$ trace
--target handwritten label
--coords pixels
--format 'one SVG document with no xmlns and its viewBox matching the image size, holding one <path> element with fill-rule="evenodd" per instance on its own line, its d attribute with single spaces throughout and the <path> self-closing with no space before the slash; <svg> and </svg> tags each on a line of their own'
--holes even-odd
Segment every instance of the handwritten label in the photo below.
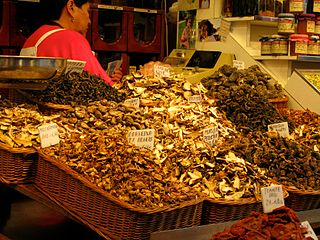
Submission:
<svg viewBox="0 0 320 240">
<path fill-rule="evenodd" d="M 236 69 L 241 70 L 245 69 L 245 65 L 244 61 L 237 60 L 233 60 L 233 67 L 238 68 Z"/>
<path fill-rule="evenodd" d="M 72 60 L 68 59 L 67 61 L 67 65 L 66 72 L 71 72 L 82 73 L 84 67 L 86 63 L 85 61 Z"/>
<path fill-rule="evenodd" d="M 305 236 L 305 238 L 309 237 L 315 240 L 318 240 L 318 238 L 312 228 L 309 222 L 307 221 L 303 221 L 305 222 L 301 222 L 302 227 L 304 227 L 305 228 L 307 232 L 304 236 Z"/>
<path fill-rule="evenodd" d="M 198 103 L 202 103 L 202 99 L 201 95 L 192 95 L 194 96 L 190 96 L 188 99 L 189 102 Z"/>
<path fill-rule="evenodd" d="M 284 122 L 280 123 L 272 124 L 268 125 L 268 131 L 277 131 L 281 137 L 288 137 L 289 135 L 289 131 L 288 124 L 287 122 Z"/>
<path fill-rule="evenodd" d="M 264 213 L 268 213 L 279 207 L 284 206 L 284 199 L 283 195 L 282 186 L 280 185 L 275 185 L 269 187 L 261 188 L 262 201 Z"/>
<path fill-rule="evenodd" d="M 155 130 L 153 129 L 147 129 L 143 130 L 133 130 L 129 131 L 128 136 L 128 141 L 136 146 L 144 148 L 151 149 L 154 147 L 154 140 Z"/>
<path fill-rule="evenodd" d="M 218 131 L 218 127 L 212 127 L 214 128 L 210 128 L 204 129 L 203 134 L 203 138 L 205 142 L 206 142 L 211 146 L 215 145 L 214 144 L 218 139 L 219 134 Z"/>
<path fill-rule="evenodd" d="M 227 37 L 229 34 L 230 30 L 231 22 L 225 21 L 227 20 L 223 20 L 221 21 L 220 32 L 221 40 L 225 42 Z"/>
<path fill-rule="evenodd" d="M 140 106 L 140 102 L 139 98 L 130 98 L 132 99 L 128 99 L 124 101 L 124 104 L 127 106 L 135 108 L 139 108 Z"/>
<path fill-rule="evenodd" d="M 157 63 L 154 67 L 154 73 L 155 77 L 170 77 L 170 69 L 167 67 L 161 65 L 157 65 Z"/>
<path fill-rule="evenodd" d="M 60 141 L 59 137 L 58 128 L 57 124 L 53 123 L 55 124 L 48 124 L 38 127 L 40 137 L 41 147 L 44 148 L 54 145 L 58 144 Z"/>
</svg>

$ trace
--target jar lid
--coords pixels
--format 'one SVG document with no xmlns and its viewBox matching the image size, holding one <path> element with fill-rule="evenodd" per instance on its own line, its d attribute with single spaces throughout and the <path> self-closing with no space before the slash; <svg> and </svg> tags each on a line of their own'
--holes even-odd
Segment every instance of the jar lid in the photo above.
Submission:
<svg viewBox="0 0 320 240">
<path fill-rule="evenodd" d="M 306 34 L 291 34 L 290 37 L 291 40 L 308 40 L 309 38 L 310 37 Z"/>
<path fill-rule="evenodd" d="M 271 35 L 271 38 L 278 39 L 286 39 L 289 37 L 282 35 Z"/>
<path fill-rule="evenodd" d="M 314 40 L 319 40 L 319 36 L 315 35 L 313 35 L 309 37 L 311 38 L 309 39 Z"/>
<path fill-rule="evenodd" d="M 316 15 L 315 14 L 305 13 L 307 14 L 303 14 L 299 15 L 299 19 L 302 18 L 315 18 Z"/>
<path fill-rule="evenodd" d="M 291 13 L 282 13 L 278 14 L 278 17 L 281 18 L 283 17 L 284 19 L 284 17 L 295 18 L 295 15 Z"/>
<path fill-rule="evenodd" d="M 270 37 L 269 35 L 264 35 L 266 36 L 261 36 L 259 40 L 260 41 L 267 41 L 271 38 Z"/>
</svg>

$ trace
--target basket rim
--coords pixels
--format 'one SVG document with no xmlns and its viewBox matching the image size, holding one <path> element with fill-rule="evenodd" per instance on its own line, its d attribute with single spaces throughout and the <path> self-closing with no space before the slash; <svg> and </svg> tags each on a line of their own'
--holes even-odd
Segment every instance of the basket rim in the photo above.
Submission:
<svg viewBox="0 0 320 240">
<path fill-rule="evenodd" d="M 34 98 L 29 94 L 26 92 L 19 89 L 15 91 L 17 91 L 25 97 L 32 102 L 38 105 L 43 107 L 50 108 L 58 110 L 71 110 L 74 108 L 70 105 L 58 104 L 47 102 L 41 102 Z"/>
<path fill-rule="evenodd" d="M 61 170 L 65 172 L 73 178 L 79 181 L 87 187 L 106 198 L 110 201 L 130 211 L 142 213 L 147 214 L 151 214 L 164 212 L 168 212 L 186 207 L 197 205 L 202 203 L 206 199 L 203 197 L 199 197 L 192 200 L 186 201 L 169 206 L 161 207 L 156 207 L 152 208 L 148 207 L 142 208 L 143 207 L 133 205 L 119 199 L 115 197 L 109 193 L 103 190 L 78 173 L 74 170 L 70 168 L 66 163 L 60 162 L 44 153 L 39 149 L 39 161 L 41 158 L 44 160 L 59 168 Z"/>
<path fill-rule="evenodd" d="M 36 153 L 37 152 L 33 147 L 29 148 L 13 148 L 8 145 L 9 144 L 5 144 L 1 142 L 0 143 L 0 149 L 5 150 L 11 153 L 15 153 L 28 154 Z"/>
<path fill-rule="evenodd" d="M 297 187 L 289 186 L 284 186 L 285 188 L 289 193 L 289 194 L 292 193 L 302 195 L 320 195 L 320 190 L 308 190 L 298 189 Z"/>
</svg>

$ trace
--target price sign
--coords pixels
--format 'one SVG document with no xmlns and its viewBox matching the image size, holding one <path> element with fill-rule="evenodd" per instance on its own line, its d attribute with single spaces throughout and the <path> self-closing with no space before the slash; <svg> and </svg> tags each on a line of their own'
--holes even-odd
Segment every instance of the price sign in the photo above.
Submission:
<svg viewBox="0 0 320 240">
<path fill-rule="evenodd" d="M 133 130 L 129 131 L 128 136 L 128 141 L 136 146 L 145 148 L 150 149 L 152 149 L 154 146 L 154 138 L 155 130 L 153 129 L 146 129 L 144 130 Z"/>
<path fill-rule="evenodd" d="M 154 67 L 154 73 L 155 77 L 170 77 L 170 69 L 167 67 L 160 65 L 156 64 Z"/>
<path fill-rule="evenodd" d="M 229 35 L 230 31 L 231 22 L 225 21 L 227 20 L 222 20 L 221 23 L 220 30 L 221 40 L 225 42 L 228 35 Z"/>
<path fill-rule="evenodd" d="M 58 144 L 60 141 L 59 137 L 58 128 L 57 124 L 48 124 L 38 127 L 39 132 L 40 136 L 41 147 L 43 148 Z"/>
<path fill-rule="evenodd" d="M 245 69 L 245 63 L 242 61 L 237 60 L 233 60 L 233 67 L 238 68 L 236 69 L 241 70 Z"/>
<path fill-rule="evenodd" d="M 213 146 L 214 142 L 216 142 L 218 139 L 218 135 L 219 135 L 218 131 L 218 127 L 212 127 L 214 128 L 210 128 L 204 129 L 203 133 L 203 137 L 204 141 L 208 143 L 211 146 Z"/>
<path fill-rule="evenodd" d="M 277 131 L 281 137 L 288 137 L 289 135 L 289 131 L 288 124 L 287 122 L 284 122 L 280 123 L 272 124 L 268 125 L 268 131 Z"/>
<path fill-rule="evenodd" d="M 262 188 L 261 187 L 262 201 L 264 213 L 268 213 L 279 207 L 284 206 L 284 199 L 283 195 L 282 186 L 280 185 L 276 185 L 268 187 Z"/>
<path fill-rule="evenodd" d="M 318 240 L 318 238 L 312 228 L 309 222 L 307 221 L 305 221 L 301 223 L 301 226 L 307 230 L 307 233 L 304 235 L 306 239 L 307 238 L 309 237 L 315 240 Z"/>
<path fill-rule="evenodd" d="M 128 99 L 124 101 L 124 104 L 130 107 L 137 108 L 139 108 L 140 104 L 140 102 L 139 98 L 130 98 L 132 99 Z"/>
<path fill-rule="evenodd" d="M 201 95 L 192 95 L 194 96 L 190 96 L 188 99 L 189 102 L 198 103 L 202 104 L 200 103 L 202 103 L 202 99 Z"/>
<path fill-rule="evenodd" d="M 84 67 L 86 63 L 85 61 L 72 60 L 68 59 L 67 62 L 67 67 L 65 72 L 71 72 L 82 73 Z"/>
</svg>

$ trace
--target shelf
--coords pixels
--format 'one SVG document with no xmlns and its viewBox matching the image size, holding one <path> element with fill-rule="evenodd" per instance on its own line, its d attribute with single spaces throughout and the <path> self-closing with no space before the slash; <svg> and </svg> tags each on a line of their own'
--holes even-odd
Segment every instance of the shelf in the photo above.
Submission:
<svg viewBox="0 0 320 240">
<path fill-rule="evenodd" d="M 245 16 L 243 17 L 227 17 L 222 19 L 229 22 L 247 21 L 252 21 L 254 20 L 254 16 Z"/>
<path fill-rule="evenodd" d="M 230 17 L 222 18 L 225 20 L 229 22 L 241 22 L 245 21 L 250 22 L 251 26 L 252 25 L 264 26 L 277 27 L 278 23 L 278 18 L 274 17 L 256 16 L 246 16 L 242 17 Z"/>
<path fill-rule="evenodd" d="M 271 56 L 251 56 L 256 60 L 284 60 L 293 61 L 298 59 L 297 56 L 275 56 L 269 55 Z"/>
<path fill-rule="evenodd" d="M 297 58 L 298 61 L 313 62 L 320 62 L 320 56 L 313 56 L 303 55 L 299 55 Z"/>
</svg>

